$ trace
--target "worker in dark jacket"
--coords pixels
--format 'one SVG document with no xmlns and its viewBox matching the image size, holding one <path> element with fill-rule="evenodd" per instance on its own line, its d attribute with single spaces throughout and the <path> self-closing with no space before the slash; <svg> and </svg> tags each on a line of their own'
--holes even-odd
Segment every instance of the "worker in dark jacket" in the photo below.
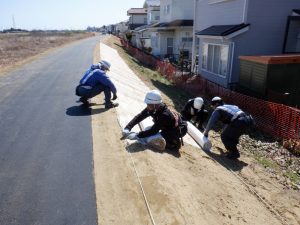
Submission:
<svg viewBox="0 0 300 225">
<path fill-rule="evenodd" d="M 117 106 L 118 104 L 111 101 L 117 99 L 117 92 L 116 88 L 114 84 L 107 75 L 106 73 L 110 68 L 110 63 L 105 60 L 101 60 L 99 64 L 95 64 L 91 66 L 91 68 L 87 71 L 86 72 L 81 79 L 78 86 L 76 88 L 76 95 L 82 97 L 78 100 L 80 101 L 84 104 L 89 104 L 88 100 L 104 91 L 105 99 L 105 108 L 111 108 Z M 111 93 L 113 93 L 113 97 L 111 99 Z"/>
<path fill-rule="evenodd" d="M 228 152 L 226 157 L 230 159 L 236 159 L 240 157 L 240 154 L 237 148 L 237 145 L 239 141 L 239 138 L 253 122 L 253 118 L 249 115 L 244 112 L 237 106 L 224 104 L 222 99 L 219 97 L 214 97 L 211 102 L 211 104 L 214 110 L 208 122 L 204 132 L 204 136 L 208 137 L 209 132 L 216 123 L 219 120 L 226 125 L 221 135 L 221 139 L 224 145 Z"/>
<path fill-rule="evenodd" d="M 196 98 L 188 100 L 188 101 L 181 112 L 181 114 L 185 120 L 192 122 L 200 131 L 203 131 L 204 129 L 203 123 L 207 120 L 208 115 L 208 111 L 204 109 L 204 102 L 202 98 L 200 97 L 196 97 Z"/>
<path fill-rule="evenodd" d="M 132 119 L 125 127 L 123 131 L 123 137 L 129 134 L 131 129 L 137 124 L 145 119 L 150 116 L 152 117 L 154 122 L 153 126 L 149 129 L 136 133 L 131 134 L 129 139 L 135 140 L 134 139 L 150 137 L 159 133 L 165 141 L 165 149 L 175 151 L 179 151 L 182 144 L 181 138 L 186 134 L 187 130 L 187 122 L 183 121 L 179 113 L 171 110 L 163 103 L 160 93 L 156 90 L 152 90 L 146 94 L 144 101 L 148 106 Z"/>
</svg>

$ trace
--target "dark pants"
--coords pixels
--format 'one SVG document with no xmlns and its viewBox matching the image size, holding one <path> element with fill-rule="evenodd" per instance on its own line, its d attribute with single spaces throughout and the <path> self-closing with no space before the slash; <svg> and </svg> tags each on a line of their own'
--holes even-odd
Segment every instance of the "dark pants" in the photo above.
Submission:
<svg viewBox="0 0 300 225">
<path fill-rule="evenodd" d="M 99 94 L 104 91 L 105 98 L 105 102 L 110 102 L 111 100 L 111 92 L 110 88 L 101 84 L 100 84 L 93 87 L 85 85 L 81 86 L 78 86 L 76 90 L 76 94 L 79 96 L 83 97 L 87 99 L 91 98 Z"/>
<path fill-rule="evenodd" d="M 162 137 L 165 139 L 166 143 L 166 149 L 171 150 L 179 150 L 181 146 L 181 144 L 179 130 L 175 129 L 169 129 L 167 130 L 162 130 L 161 133 Z"/>
<path fill-rule="evenodd" d="M 245 117 L 241 117 L 233 121 L 229 124 L 226 127 L 223 131 L 221 135 L 221 139 L 226 149 L 230 152 L 238 152 L 237 145 L 239 141 L 240 136 L 245 133 L 246 130 L 248 126 L 247 121 Z"/>
</svg>

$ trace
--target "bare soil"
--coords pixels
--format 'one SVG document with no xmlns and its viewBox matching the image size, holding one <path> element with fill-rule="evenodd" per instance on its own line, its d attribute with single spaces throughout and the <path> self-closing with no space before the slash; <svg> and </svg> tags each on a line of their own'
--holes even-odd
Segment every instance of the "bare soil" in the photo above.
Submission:
<svg viewBox="0 0 300 225">
<path fill-rule="evenodd" d="M 36 56 L 46 51 L 70 42 L 84 38 L 95 35 L 93 33 L 79 32 L 30 32 L 26 33 L 0 33 L 0 74 L 12 68 L 17 65 L 24 63 Z"/>
</svg>

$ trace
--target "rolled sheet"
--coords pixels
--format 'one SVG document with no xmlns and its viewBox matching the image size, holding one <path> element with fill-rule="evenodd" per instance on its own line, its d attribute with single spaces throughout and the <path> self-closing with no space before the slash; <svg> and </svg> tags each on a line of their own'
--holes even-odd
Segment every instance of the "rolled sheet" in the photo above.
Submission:
<svg viewBox="0 0 300 225">
<path fill-rule="evenodd" d="M 188 133 L 199 145 L 204 151 L 210 151 L 212 145 L 209 139 L 202 134 L 202 132 L 197 129 L 194 125 L 189 122 L 187 122 L 188 124 Z"/>
</svg>

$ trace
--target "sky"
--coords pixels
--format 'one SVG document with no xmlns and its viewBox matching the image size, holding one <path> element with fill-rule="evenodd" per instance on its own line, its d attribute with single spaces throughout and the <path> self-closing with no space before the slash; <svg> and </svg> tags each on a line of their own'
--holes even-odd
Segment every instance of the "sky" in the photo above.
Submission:
<svg viewBox="0 0 300 225">
<path fill-rule="evenodd" d="M 15 25 L 15 28 L 31 30 L 36 29 L 40 29 L 44 30 L 51 29 L 85 29 L 89 26 L 93 26 L 100 27 L 104 25 L 109 25 L 128 20 L 127 10 L 131 8 L 142 8 L 145 0 L 0 0 L 0 30 L 9 29 Z"/>
</svg>

